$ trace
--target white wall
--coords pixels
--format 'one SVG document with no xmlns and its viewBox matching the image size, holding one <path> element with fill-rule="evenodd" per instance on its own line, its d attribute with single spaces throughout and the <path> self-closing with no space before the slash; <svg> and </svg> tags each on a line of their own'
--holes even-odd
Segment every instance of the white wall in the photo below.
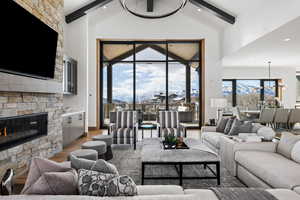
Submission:
<svg viewBox="0 0 300 200">
<path fill-rule="evenodd" d="M 89 101 L 89 126 L 96 126 L 96 39 L 120 39 L 124 40 L 137 39 L 200 39 L 205 38 L 206 42 L 206 82 L 206 102 L 209 102 L 209 98 L 221 96 L 221 64 L 220 60 L 221 56 L 221 35 L 220 31 L 213 28 L 204 23 L 201 23 L 201 19 L 188 17 L 180 13 L 164 19 L 156 20 L 148 20 L 135 17 L 125 12 L 117 5 L 115 6 L 118 11 L 98 9 L 96 12 L 89 13 L 89 56 L 89 92 L 90 96 Z M 206 119 L 215 117 L 215 109 L 210 108 L 209 103 L 206 106 Z M 109 8 L 114 6 L 109 6 Z"/>
<path fill-rule="evenodd" d="M 64 42 L 65 40 L 64 49 L 64 53 L 78 61 L 78 73 L 77 80 L 78 80 L 77 84 L 78 86 L 77 91 L 77 95 L 72 96 L 64 95 L 64 106 L 70 106 L 74 111 L 80 110 L 84 110 L 86 113 L 86 133 L 88 130 L 88 58 L 88 31 L 87 33 L 88 17 L 86 16 L 70 24 L 64 24 Z"/>
<path fill-rule="evenodd" d="M 288 0 L 290 1 L 282 0 L 265 0 L 259 1 L 252 1 L 244 2 L 249 4 L 247 8 L 249 8 L 238 15 L 236 24 L 232 26 L 227 28 L 224 33 L 224 55 L 229 55 L 234 52 L 259 38 L 268 33 L 278 28 L 284 24 L 294 19 L 300 15 L 299 9 L 300 7 L 300 0 Z"/>
<path fill-rule="evenodd" d="M 271 69 L 271 78 L 276 79 L 282 79 L 284 84 L 286 87 L 283 91 L 283 101 L 284 107 L 289 108 L 294 108 L 296 101 L 296 69 L 292 67 L 275 67 Z M 223 68 L 223 79 L 268 79 L 268 68 L 264 67 L 227 67 Z"/>
</svg>

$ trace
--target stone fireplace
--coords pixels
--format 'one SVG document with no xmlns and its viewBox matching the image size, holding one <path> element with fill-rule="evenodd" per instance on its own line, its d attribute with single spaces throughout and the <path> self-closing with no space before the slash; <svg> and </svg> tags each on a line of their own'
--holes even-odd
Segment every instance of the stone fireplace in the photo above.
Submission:
<svg viewBox="0 0 300 200">
<path fill-rule="evenodd" d="M 1 151 L 20 145 L 38 138 L 43 136 L 47 136 L 48 128 L 48 113 L 39 113 L 35 114 L 31 114 L 11 117 L 0 118 L 0 151 Z"/>
<path fill-rule="evenodd" d="M 36 130 L 28 134 L 36 134 L 27 137 L 26 139 L 15 140 L 5 147 L 0 150 L 0 169 L 4 169 L 7 165 L 14 164 L 16 173 L 20 174 L 27 169 L 28 163 L 35 156 L 47 158 L 51 157 L 62 150 L 62 117 L 63 97 L 62 93 L 57 93 L 45 90 L 41 91 L 36 89 L 36 85 L 33 86 L 30 91 L 22 89 L 22 84 L 15 88 L 15 85 L 10 85 L 9 91 L 0 89 L 0 120 L 5 119 L 14 118 L 15 123 L 24 125 L 23 128 L 28 127 L 37 127 L 36 123 L 45 123 L 48 125 L 42 129 L 47 131 Z M 55 78 L 51 80 L 46 80 L 43 87 L 46 88 L 53 83 L 58 83 L 62 85 L 63 73 L 63 23 L 64 19 L 63 10 L 63 0 L 44 0 L 40 1 L 34 0 L 13 0 L 16 2 L 28 11 L 55 30 L 59 33 L 57 48 L 55 71 Z M 7 79 L 9 83 L 13 83 L 18 78 L 22 78 L 22 76 L 10 78 L 14 75 L 7 75 L 3 73 L 0 77 L 0 82 Z M 43 122 L 37 122 L 35 119 L 30 122 L 21 122 L 24 116 L 29 117 L 41 116 Z M 2 142 L 7 139 L 8 138 L 3 139 L 4 135 L 11 136 L 12 132 L 17 134 L 20 132 L 6 128 L 6 133 L 2 130 L 0 130 Z M 34 84 L 38 79 L 32 79 Z M 21 125 L 17 125 L 16 127 L 22 127 Z M 47 115 L 39 116 L 46 113 Z M 1 125 L 0 129 L 3 129 Z M 2 147 L 2 143 L 0 145 Z"/>
</svg>

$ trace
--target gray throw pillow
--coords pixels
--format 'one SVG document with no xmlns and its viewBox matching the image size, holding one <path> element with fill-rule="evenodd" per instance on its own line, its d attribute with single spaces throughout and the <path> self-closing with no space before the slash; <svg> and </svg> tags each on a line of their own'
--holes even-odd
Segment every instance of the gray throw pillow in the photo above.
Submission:
<svg viewBox="0 0 300 200">
<path fill-rule="evenodd" d="M 292 150 L 297 142 L 300 141 L 300 136 L 293 135 L 292 133 L 287 132 L 283 132 L 277 148 L 277 152 L 282 155 L 286 157 L 287 158 L 291 159 L 291 156 Z"/>
<path fill-rule="evenodd" d="M 119 175 L 117 168 L 112 164 L 107 162 L 107 161 L 100 159 L 98 160 L 97 160 L 91 168 L 91 170 L 100 172 L 105 173 L 109 173 Z"/>
<path fill-rule="evenodd" d="M 231 129 L 231 127 L 235 118 L 229 118 L 227 122 L 224 130 L 224 134 L 226 134 L 227 135 Z"/>
<path fill-rule="evenodd" d="M 79 175 L 78 188 L 80 195 L 97 196 L 133 196 L 137 194 L 137 189 L 136 185 L 132 179 L 130 177 L 126 176 L 118 176 L 114 174 L 104 173 L 94 171 L 90 170 L 81 169 L 80 171 L 79 169 Z"/>
<path fill-rule="evenodd" d="M 228 135 L 232 136 L 237 135 L 240 133 L 251 133 L 252 129 L 252 124 L 251 122 L 247 122 L 243 123 L 243 122 L 237 119 L 235 119 L 232 124 L 230 131 L 229 131 Z"/>
<path fill-rule="evenodd" d="M 77 170 L 81 169 L 85 169 L 90 170 L 92 167 L 96 162 L 96 161 L 86 159 L 82 158 L 79 158 L 73 155 L 70 155 L 71 167 Z"/>
<path fill-rule="evenodd" d="M 35 183 L 44 173 L 51 172 L 65 172 L 73 170 L 71 168 L 62 166 L 61 164 L 50 160 L 37 157 L 36 157 L 32 159 L 28 175 L 26 181 L 25 185 L 21 193 L 24 194 L 26 194 Z"/>
<path fill-rule="evenodd" d="M 78 194 L 77 190 L 78 178 L 77 172 L 73 169 L 73 170 L 65 172 L 45 172 L 24 194 L 31 195 L 76 195 Z"/>
<path fill-rule="evenodd" d="M 219 120 L 216 127 L 216 131 L 222 133 L 224 133 L 224 130 L 226 126 L 227 122 L 229 119 L 230 118 L 223 118 L 219 119 Z"/>
</svg>

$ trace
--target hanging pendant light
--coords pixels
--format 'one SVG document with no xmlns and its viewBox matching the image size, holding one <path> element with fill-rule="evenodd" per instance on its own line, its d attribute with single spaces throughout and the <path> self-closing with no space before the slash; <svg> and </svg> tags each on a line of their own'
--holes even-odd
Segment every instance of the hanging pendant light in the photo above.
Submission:
<svg viewBox="0 0 300 200">
<path fill-rule="evenodd" d="M 156 4 L 154 11 L 150 12 L 147 12 L 147 0 L 119 0 L 120 3 L 123 8 L 123 9 L 137 17 L 149 19 L 155 19 L 164 18 L 172 15 L 184 8 L 187 3 L 187 0 L 165 0 L 155 1 L 155 6 Z M 172 5 L 170 5 L 170 2 L 172 2 Z"/>
</svg>

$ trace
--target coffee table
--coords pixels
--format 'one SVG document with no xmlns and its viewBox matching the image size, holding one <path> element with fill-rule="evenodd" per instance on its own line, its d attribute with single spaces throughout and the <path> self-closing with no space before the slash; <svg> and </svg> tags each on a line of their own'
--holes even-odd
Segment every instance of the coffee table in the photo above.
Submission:
<svg viewBox="0 0 300 200">
<path fill-rule="evenodd" d="M 143 139 L 142 158 L 142 186 L 145 179 L 179 179 L 179 185 L 182 185 L 184 179 L 216 179 L 219 186 L 220 184 L 220 160 L 218 156 L 211 150 L 199 140 L 190 138 L 186 138 L 184 141 L 190 149 L 184 149 L 164 150 L 162 144 L 162 139 L 158 138 L 153 138 L 149 139 Z M 161 177 L 157 177 L 145 176 L 145 167 L 148 165 L 174 165 L 178 175 L 178 177 L 167 177 L 165 176 Z M 183 167 L 186 165 L 204 165 L 204 169 L 209 169 L 214 176 L 196 177 L 183 177 Z M 215 164 L 216 170 L 213 170 L 210 166 Z"/>
</svg>

